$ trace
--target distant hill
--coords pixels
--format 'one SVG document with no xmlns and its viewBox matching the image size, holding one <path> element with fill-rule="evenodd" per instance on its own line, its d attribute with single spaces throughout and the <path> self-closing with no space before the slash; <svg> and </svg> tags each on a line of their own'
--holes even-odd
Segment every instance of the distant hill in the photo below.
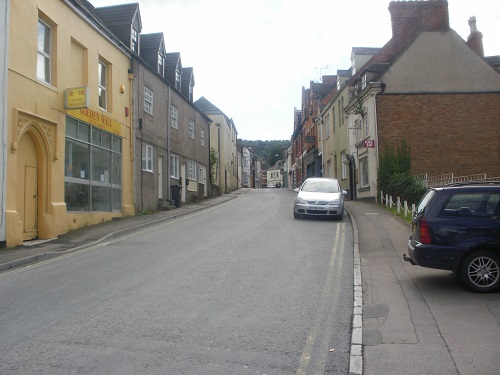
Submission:
<svg viewBox="0 0 500 375">
<path fill-rule="evenodd" d="M 254 154 L 261 158 L 267 165 L 263 165 L 264 169 L 274 165 L 277 160 L 283 159 L 283 150 L 287 149 L 291 144 L 290 140 L 264 140 L 266 141 L 259 140 L 255 141 L 247 140 L 241 140 L 243 146 L 248 147 L 253 149 Z"/>
</svg>

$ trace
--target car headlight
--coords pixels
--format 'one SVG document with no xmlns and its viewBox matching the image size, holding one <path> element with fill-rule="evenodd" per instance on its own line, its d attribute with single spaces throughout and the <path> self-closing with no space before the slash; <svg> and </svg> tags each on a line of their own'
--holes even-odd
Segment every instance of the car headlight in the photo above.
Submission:
<svg viewBox="0 0 500 375">
<path fill-rule="evenodd" d="M 307 202 L 304 198 L 298 197 L 296 199 L 296 203 L 301 204 L 306 204 Z"/>
<path fill-rule="evenodd" d="M 335 200 L 330 200 L 332 201 L 328 202 L 329 205 L 333 205 L 336 206 L 340 205 L 340 200 L 338 199 L 333 199 Z"/>
</svg>

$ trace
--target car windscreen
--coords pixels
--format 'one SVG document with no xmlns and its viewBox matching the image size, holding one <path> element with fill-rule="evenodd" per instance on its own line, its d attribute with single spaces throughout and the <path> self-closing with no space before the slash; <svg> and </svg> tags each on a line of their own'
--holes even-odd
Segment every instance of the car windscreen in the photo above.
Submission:
<svg viewBox="0 0 500 375">
<path fill-rule="evenodd" d="M 338 193 L 340 189 L 339 190 L 339 185 L 334 181 L 306 181 L 302 187 L 302 191 L 307 192 L 312 192 L 333 193 Z"/>
</svg>

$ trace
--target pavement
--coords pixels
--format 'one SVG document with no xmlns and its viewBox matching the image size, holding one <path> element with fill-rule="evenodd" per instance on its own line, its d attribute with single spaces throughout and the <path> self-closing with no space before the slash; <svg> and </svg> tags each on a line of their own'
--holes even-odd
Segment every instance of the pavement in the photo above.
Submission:
<svg viewBox="0 0 500 375">
<path fill-rule="evenodd" d="M 452 340 L 461 340 L 450 331 L 450 338 L 446 337 L 446 330 L 439 327 L 430 305 L 413 280 L 412 269 L 428 270 L 411 265 L 403 260 L 402 255 L 405 251 L 411 229 L 408 224 L 374 203 L 359 201 L 346 201 L 346 210 L 353 225 L 354 233 L 354 307 L 353 311 L 350 365 L 350 375 L 431 374 L 483 374 L 467 368 L 467 363 L 461 364 L 459 359 L 451 353 L 456 346 Z M 240 189 L 233 192 L 170 210 L 164 210 L 146 215 L 123 218 L 71 231 L 54 239 L 45 241 L 30 241 L 17 248 L 0 250 L 0 272 L 52 258 L 70 252 L 79 250 L 128 233 L 222 203 L 246 193 L 249 189 Z M 491 361 L 491 351 L 500 353 L 497 334 L 484 344 L 481 350 L 465 356 L 464 361 L 474 363 L 485 358 L 494 366 L 498 365 L 498 360 Z M 462 317 L 466 321 L 473 318 L 476 312 L 471 311 L 469 316 Z M 496 333 L 499 329 L 499 313 L 496 317 Z M 458 288 L 454 283 L 451 288 Z"/>
</svg>

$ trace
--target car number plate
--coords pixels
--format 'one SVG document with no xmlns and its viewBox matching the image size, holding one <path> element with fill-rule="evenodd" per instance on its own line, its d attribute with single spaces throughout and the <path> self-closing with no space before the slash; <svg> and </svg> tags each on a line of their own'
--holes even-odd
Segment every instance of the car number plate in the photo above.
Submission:
<svg viewBox="0 0 500 375">
<path fill-rule="evenodd" d="M 325 207 L 319 206 L 310 206 L 310 210 L 316 210 L 320 211 L 321 210 L 325 210 Z"/>
</svg>

